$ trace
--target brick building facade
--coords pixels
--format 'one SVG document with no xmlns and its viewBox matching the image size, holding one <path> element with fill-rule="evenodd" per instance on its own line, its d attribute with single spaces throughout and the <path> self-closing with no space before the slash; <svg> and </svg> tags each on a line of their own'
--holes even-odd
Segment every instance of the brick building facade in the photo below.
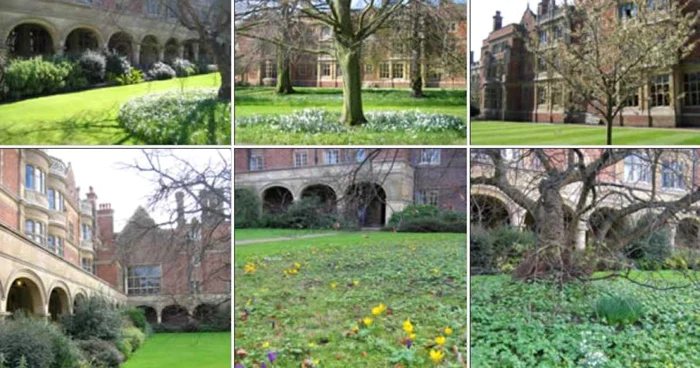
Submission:
<svg viewBox="0 0 700 368">
<path fill-rule="evenodd" d="M 374 36 L 383 40 L 365 41 L 365 49 L 373 49 L 373 57 L 366 57 L 361 67 L 364 87 L 395 88 L 403 88 L 410 87 L 410 70 L 411 62 L 410 51 L 405 45 L 405 41 L 394 40 L 391 30 L 381 30 Z M 450 7 L 448 25 L 445 40 L 451 42 L 450 50 L 457 50 L 459 54 L 464 56 L 465 64 L 460 71 L 446 71 L 435 63 L 431 66 L 429 50 L 420 64 L 425 87 L 455 88 L 466 88 L 466 79 L 467 25 L 465 4 L 445 2 L 442 6 Z M 343 80 L 339 64 L 330 51 L 330 55 L 316 55 L 297 53 L 291 58 L 291 78 L 293 86 L 319 87 L 342 87 Z M 266 85 L 274 85 L 276 81 L 276 59 L 274 48 L 267 50 L 264 56 L 250 56 L 256 54 L 255 49 L 262 47 L 259 41 L 241 36 L 236 39 L 236 55 L 246 55 L 245 60 L 237 58 L 236 83 L 255 86 Z M 322 50 L 332 50 L 333 44 L 330 27 L 315 24 L 311 24 L 304 29 L 308 34 L 308 42 L 304 47 Z"/>
<path fill-rule="evenodd" d="M 20 310 L 54 319 L 63 314 L 72 313 L 77 299 L 100 295 L 115 304 L 143 307 L 152 323 L 160 322 L 164 314 L 166 319 L 183 311 L 191 316 L 202 310 L 218 306 L 230 299 L 230 222 L 228 218 L 215 218 L 205 211 L 200 218 L 189 221 L 178 218 L 177 227 L 170 229 L 160 228 L 143 209 L 139 208 L 122 231 L 116 233 L 113 222 L 114 211 L 109 204 L 99 204 L 97 195 L 91 186 L 82 200 L 71 166 L 39 149 L 0 149 L 0 259 L 0 319 Z"/>
<path fill-rule="evenodd" d="M 209 62 L 212 58 L 204 46 L 200 46 L 197 34 L 179 25 L 177 18 L 164 4 L 161 0 L 129 0 L 125 1 L 109 0 L 94 1 L 84 0 L 3 0 L 0 4 L 0 54 L 5 54 L 11 57 L 28 57 L 40 55 L 59 55 L 80 53 L 88 49 L 95 50 L 112 50 L 126 56 L 133 65 L 147 67 L 156 61 L 167 61 L 176 58 L 185 58 L 191 61 Z"/>
<path fill-rule="evenodd" d="M 526 49 L 527 37 L 535 36 L 545 43 L 562 37 L 567 29 L 572 29 L 575 21 L 575 6 L 562 1 L 550 0 L 541 0 L 534 11 L 527 7 L 519 23 L 503 25 L 500 11 L 495 14 L 492 31 L 482 44 L 481 51 L 479 87 L 481 116 L 485 119 L 515 121 L 558 123 L 564 122 L 598 124 L 601 120 L 592 109 L 583 107 L 576 109 L 565 106 L 568 94 L 564 84 L 558 76 L 547 73 L 544 67 L 535 62 L 534 56 Z M 700 65 L 700 51 L 696 48 L 691 55 L 682 60 L 670 70 L 650 78 L 649 83 L 640 88 L 616 119 L 616 123 L 628 126 L 644 126 L 673 127 L 691 127 L 700 126 Z M 626 6 L 623 2 L 611 16 L 625 16 Z M 693 11 L 700 9 L 700 2 L 690 0 L 688 10 Z M 696 35 L 691 42 L 698 40 Z"/>
<path fill-rule="evenodd" d="M 352 217 L 356 209 L 357 197 L 369 191 L 373 195 L 363 203 L 368 209 L 367 219 L 363 226 L 382 226 L 390 219 L 393 212 L 400 211 L 408 205 L 414 203 L 435 205 L 442 209 L 466 212 L 466 149 L 363 149 L 329 148 L 323 149 L 235 149 L 235 190 L 247 188 L 260 197 L 266 212 L 283 210 L 295 200 L 310 195 L 318 195 L 338 212 L 348 211 Z"/>
</svg>

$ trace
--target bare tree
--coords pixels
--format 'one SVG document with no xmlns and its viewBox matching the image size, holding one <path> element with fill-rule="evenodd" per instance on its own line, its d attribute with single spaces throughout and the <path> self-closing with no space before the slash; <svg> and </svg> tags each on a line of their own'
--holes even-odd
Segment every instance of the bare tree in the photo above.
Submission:
<svg viewBox="0 0 700 368">
<path fill-rule="evenodd" d="M 613 259 L 634 242 L 670 224 L 680 216 L 695 210 L 700 199 L 700 189 L 696 184 L 695 172 L 698 162 L 698 155 L 694 150 L 628 149 L 584 150 L 576 149 L 539 149 L 516 150 L 484 149 L 472 154 L 471 186 L 481 185 L 494 188 L 528 214 L 536 236 L 535 246 L 514 271 L 514 278 L 533 279 L 553 276 L 562 282 L 573 279 L 590 277 L 598 262 Z M 587 230 L 582 224 L 587 223 L 590 230 L 588 245 L 582 232 Z M 645 220 L 631 221 L 642 216 Z"/>
<path fill-rule="evenodd" d="M 649 76 L 668 74 L 672 67 L 692 51 L 695 45 L 689 41 L 694 32 L 698 18 L 697 13 L 689 10 L 686 2 L 659 0 L 631 0 L 620 6 L 619 2 L 603 0 L 586 0 L 576 2 L 576 8 L 567 14 L 566 27 L 551 29 L 537 27 L 533 30 L 529 30 L 528 47 L 547 71 L 555 74 L 554 78 L 562 83 L 579 100 L 583 101 L 584 110 L 589 107 L 603 118 L 607 126 L 607 145 L 612 144 L 612 127 L 615 120 L 638 90 L 650 82 Z M 668 95 L 668 90 L 659 93 Z"/>
</svg>

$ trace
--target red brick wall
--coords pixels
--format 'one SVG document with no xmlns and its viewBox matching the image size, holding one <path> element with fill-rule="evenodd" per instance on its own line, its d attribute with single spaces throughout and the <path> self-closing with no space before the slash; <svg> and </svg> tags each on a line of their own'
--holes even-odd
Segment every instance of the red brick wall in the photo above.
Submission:
<svg viewBox="0 0 700 368">
<path fill-rule="evenodd" d="M 0 152 L 0 166 L 3 170 L 0 174 L 0 185 L 12 195 L 19 197 L 21 185 L 19 155 L 19 149 L 2 149 Z M 0 221 L 20 231 L 18 212 L 17 205 L 13 205 L 0 200 Z"/>
</svg>

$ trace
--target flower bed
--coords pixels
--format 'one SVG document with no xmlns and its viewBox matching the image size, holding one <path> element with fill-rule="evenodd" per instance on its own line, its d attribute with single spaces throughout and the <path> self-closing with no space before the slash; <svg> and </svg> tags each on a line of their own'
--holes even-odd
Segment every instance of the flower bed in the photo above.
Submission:
<svg viewBox="0 0 700 368">
<path fill-rule="evenodd" d="M 120 109 L 118 120 L 123 127 L 134 136 L 148 144 L 230 144 L 230 103 L 217 100 L 217 89 L 197 89 L 183 91 L 170 91 L 158 94 L 152 94 L 133 99 L 124 104 Z"/>
</svg>

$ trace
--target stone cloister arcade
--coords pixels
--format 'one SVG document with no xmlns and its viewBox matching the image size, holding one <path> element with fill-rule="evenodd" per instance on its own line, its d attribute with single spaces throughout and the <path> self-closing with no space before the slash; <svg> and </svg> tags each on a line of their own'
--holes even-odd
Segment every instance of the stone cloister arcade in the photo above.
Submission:
<svg viewBox="0 0 700 368">
<path fill-rule="evenodd" d="M 534 216 L 509 198 L 497 188 L 485 185 L 472 185 L 470 192 L 471 199 L 470 218 L 471 224 L 478 223 L 487 228 L 494 228 L 500 226 L 511 226 L 523 229 L 535 230 Z M 700 249 L 700 217 L 692 213 L 685 213 L 679 215 L 673 220 L 666 223 L 666 228 L 670 231 L 672 248 L 695 249 Z M 581 216 L 579 223 L 575 224 L 577 231 L 576 248 L 580 250 L 585 249 L 589 241 L 595 238 L 599 229 L 599 225 L 609 211 L 615 208 L 614 204 L 604 202 L 594 210 Z M 641 211 L 613 223 L 605 238 L 610 239 L 622 235 L 644 217 L 646 213 Z M 575 203 L 565 197 L 565 211 L 572 215 L 575 207 Z M 571 226 L 571 215 L 566 215 L 565 220 L 565 226 Z"/>
<path fill-rule="evenodd" d="M 0 55 L 25 58 L 36 56 L 69 55 L 81 53 L 87 50 L 112 50 L 127 57 L 133 65 L 147 67 L 156 61 L 168 61 L 177 58 L 185 58 L 193 62 L 213 63 L 212 57 L 205 46 L 200 45 L 197 34 L 178 25 L 177 21 L 144 17 L 137 15 L 113 13 L 115 12 L 73 4 L 36 1 L 11 1 L 0 9 Z"/>
<path fill-rule="evenodd" d="M 147 321 L 152 325 L 161 324 L 168 326 L 183 326 L 193 321 L 205 324 L 212 322 L 212 318 L 221 310 L 230 311 L 230 295 L 216 294 L 205 294 L 201 295 L 161 296 L 130 297 L 128 302 L 130 306 L 142 309 L 145 313 Z"/>
</svg>

